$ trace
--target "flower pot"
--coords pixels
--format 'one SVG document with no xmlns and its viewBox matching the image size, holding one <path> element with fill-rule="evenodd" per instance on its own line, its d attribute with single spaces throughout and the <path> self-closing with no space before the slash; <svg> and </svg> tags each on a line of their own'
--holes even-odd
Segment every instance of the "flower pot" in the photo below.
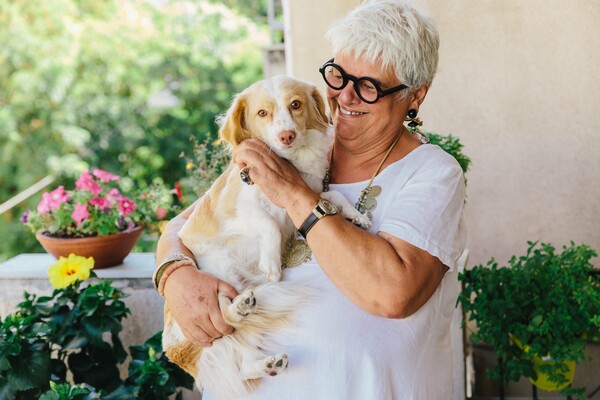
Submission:
<svg viewBox="0 0 600 400">
<path fill-rule="evenodd" d="M 571 360 L 556 360 L 549 356 L 541 357 L 534 355 L 534 363 L 533 368 L 537 375 L 537 379 L 529 378 L 530 382 L 538 388 L 547 391 L 559 391 L 565 388 L 571 384 L 574 378 L 576 363 Z M 561 373 L 566 379 L 565 383 L 559 384 L 549 380 L 549 375 L 540 371 L 539 368 L 542 365 L 548 365 L 552 366 L 558 364 L 566 365 L 568 371 Z M 511 334 L 510 337 L 513 343 L 514 343 L 522 350 L 527 353 L 531 350 L 529 345 L 523 346 L 520 340 Z"/>
<path fill-rule="evenodd" d="M 561 361 L 557 361 L 547 357 L 541 358 L 536 356 L 534 359 L 534 369 L 537 375 L 537 380 L 529 379 L 532 383 L 534 385 L 540 389 L 547 391 L 559 391 L 565 388 L 573 382 L 576 364 L 574 361 L 569 360 Z M 549 380 L 549 375 L 540 372 L 538 367 L 543 364 L 548 364 L 553 365 L 557 363 L 567 365 L 568 371 L 562 374 L 567 380 L 566 382 L 560 385 L 554 382 Z"/>
<path fill-rule="evenodd" d="M 98 269 L 110 267 L 121 264 L 123 260 L 131 251 L 138 240 L 143 229 L 142 227 L 136 227 L 132 229 L 111 235 L 80 238 L 61 238 L 51 237 L 39 232 L 36 234 L 36 238 L 47 252 L 53 255 L 57 259 L 61 256 L 66 257 L 72 253 L 80 256 L 89 257 L 93 257 L 95 262 L 94 268 Z"/>
</svg>

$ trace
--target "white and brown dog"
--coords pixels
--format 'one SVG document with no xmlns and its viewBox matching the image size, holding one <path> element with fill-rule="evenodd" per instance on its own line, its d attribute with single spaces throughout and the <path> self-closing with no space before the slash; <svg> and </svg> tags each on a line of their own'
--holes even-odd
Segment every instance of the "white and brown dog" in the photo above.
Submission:
<svg viewBox="0 0 600 400">
<path fill-rule="evenodd" d="M 284 210 L 270 203 L 257 187 L 244 184 L 240 178 L 240 169 L 232 163 L 199 201 L 194 211 L 178 234 L 183 242 L 193 253 L 201 269 L 233 285 L 240 294 L 232 301 L 223 295 L 218 300 L 225 321 L 235 328 L 234 333 L 215 341 L 212 347 L 204 349 L 186 340 L 166 305 L 163 347 L 168 357 L 194 377 L 199 388 L 205 387 L 220 399 L 242 398 L 251 388 L 256 379 L 276 375 L 287 367 L 287 354 L 267 355 L 269 344 L 266 333 L 274 328 L 288 323 L 293 312 L 309 297 L 307 288 L 279 281 L 281 276 L 282 254 L 287 243 L 295 238 L 298 232 Z M 283 76 L 278 76 L 252 85 L 237 96 L 225 116 L 220 119 L 220 137 L 233 148 L 245 139 L 255 137 L 262 139 L 275 153 L 291 162 L 312 189 L 318 192 L 322 191 L 322 180 L 328 164 L 327 155 L 331 141 L 323 98 L 314 85 Z M 321 195 L 340 207 L 344 216 L 365 227 L 370 225 L 369 219 L 360 213 L 338 192 L 326 192 Z"/>
</svg>

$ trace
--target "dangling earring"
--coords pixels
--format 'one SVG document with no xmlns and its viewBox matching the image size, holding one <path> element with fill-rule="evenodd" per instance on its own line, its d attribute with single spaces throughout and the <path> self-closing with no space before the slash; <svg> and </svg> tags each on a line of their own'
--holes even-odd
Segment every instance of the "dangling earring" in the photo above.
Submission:
<svg viewBox="0 0 600 400">
<path fill-rule="evenodd" d="M 330 126 L 333 126 L 333 119 L 331 113 L 328 113 L 328 121 Z"/>
<path fill-rule="evenodd" d="M 423 123 L 417 116 L 417 110 L 413 108 L 408 111 L 407 117 L 404 121 L 408 121 L 408 125 L 407 129 L 415 136 L 422 142 L 420 143 L 426 144 L 430 142 L 429 138 L 417 128 L 423 125 Z"/>
</svg>

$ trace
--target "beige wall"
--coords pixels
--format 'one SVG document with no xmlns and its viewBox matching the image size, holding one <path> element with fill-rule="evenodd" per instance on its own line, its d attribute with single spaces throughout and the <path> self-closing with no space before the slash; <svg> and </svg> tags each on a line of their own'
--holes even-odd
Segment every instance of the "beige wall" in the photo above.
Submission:
<svg viewBox="0 0 600 400">
<path fill-rule="evenodd" d="M 436 20 L 441 37 L 439 72 L 419 114 L 425 122 L 424 128 L 442 134 L 451 133 L 459 137 L 472 161 L 472 169 L 468 173 L 468 201 L 466 209 L 469 230 L 470 266 L 485 262 L 492 256 L 504 264 L 512 254 L 524 254 L 528 240 L 542 240 L 560 247 L 570 241 L 589 244 L 600 251 L 600 72 L 600 1 L 580 0 L 574 3 L 561 0 L 455 0 L 451 1 L 422 0 L 411 2 Z M 322 38 L 328 24 L 357 5 L 361 1 L 286 0 L 284 4 L 286 28 L 286 57 L 288 73 L 323 85 L 316 68 L 331 56 L 329 44 Z"/>
<path fill-rule="evenodd" d="M 412 4 L 431 15 L 437 23 L 441 38 L 440 61 L 437 77 L 420 112 L 426 130 L 458 136 L 464 145 L 464 152 L 472 159 L 472 167 L 468 174 L 467 222 L 469 229 L 470 266 L 485 262 L 492 257 L 504 264 L 513 254 L 524 254 L 528 240 L 550 242 L 559 248 L 571 241 L 588 244 L 600 252 L 600 1 L 582 0 L 571 2 L 560 0 L 413 0 Z M 286 59 L 288 73 L 324 85 L 316 69 L 332 55 L 330 45 L 322 38 L 328 24 L 358 5 L 361 1 L 283 0 L 286 19 Z M 597 385 L 597 374 L 600 357 L 597 346 L 588 346 L 594 360 L 578 366 L 574 384 L 593 390 Z M 485 366 L 494 362 L 492 353 L 477 351 L 476 356 L 478 393 L 485 395 L 497 393 L 494 383 L 487 380 L 482 372 Z M 529 395 L 531 388 L 525 379 L 507 388 L 507 394 Z M 540 392 L 540 398 L 553 395 Z M 600 268 L 600 259 L 593 260 Z"/>
<path fill-rule="evenodd" d="M 362 2 L 358 0 L 283 0 L 286 61 L 288 74 L 317 83 L 321 86 L 322 78 L 317 69 L 332 56 L 331 47 L 323 37 L 330 23 L 341 18 Z"/>
</svg>

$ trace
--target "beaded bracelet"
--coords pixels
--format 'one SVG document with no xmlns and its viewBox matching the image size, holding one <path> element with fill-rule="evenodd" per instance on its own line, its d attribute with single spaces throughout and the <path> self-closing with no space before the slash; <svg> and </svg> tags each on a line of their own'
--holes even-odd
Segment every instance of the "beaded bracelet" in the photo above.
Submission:
<svg viewBox="0 0 600 400">
<path fill-rule="evenodd" d="M 193 259 L 182 253 L 177 253 L 170 256 L 166 257 L 156 269 L 153 275 L 152 280 L 156 290 L 158 290 L 159 283 L 164 272 L 167 267 L 171 264 L 177 261 L 185 260 L 191 265 L 198 269 L 198 267 L 196 263 Z"/>
<path fill-rule="evenodd" d="M 187 266 L 196 267 L 195 263 L 191 263 L 187 260 L 180 260 L 169 263 L 168 266 L 164 270 L 159 279 L 157 287 L 157 290 L 160 296 L 164 297 L 164 289 L 166 282 L 168 278 L 173 272 L 181 267 Z"/>
</svg>

